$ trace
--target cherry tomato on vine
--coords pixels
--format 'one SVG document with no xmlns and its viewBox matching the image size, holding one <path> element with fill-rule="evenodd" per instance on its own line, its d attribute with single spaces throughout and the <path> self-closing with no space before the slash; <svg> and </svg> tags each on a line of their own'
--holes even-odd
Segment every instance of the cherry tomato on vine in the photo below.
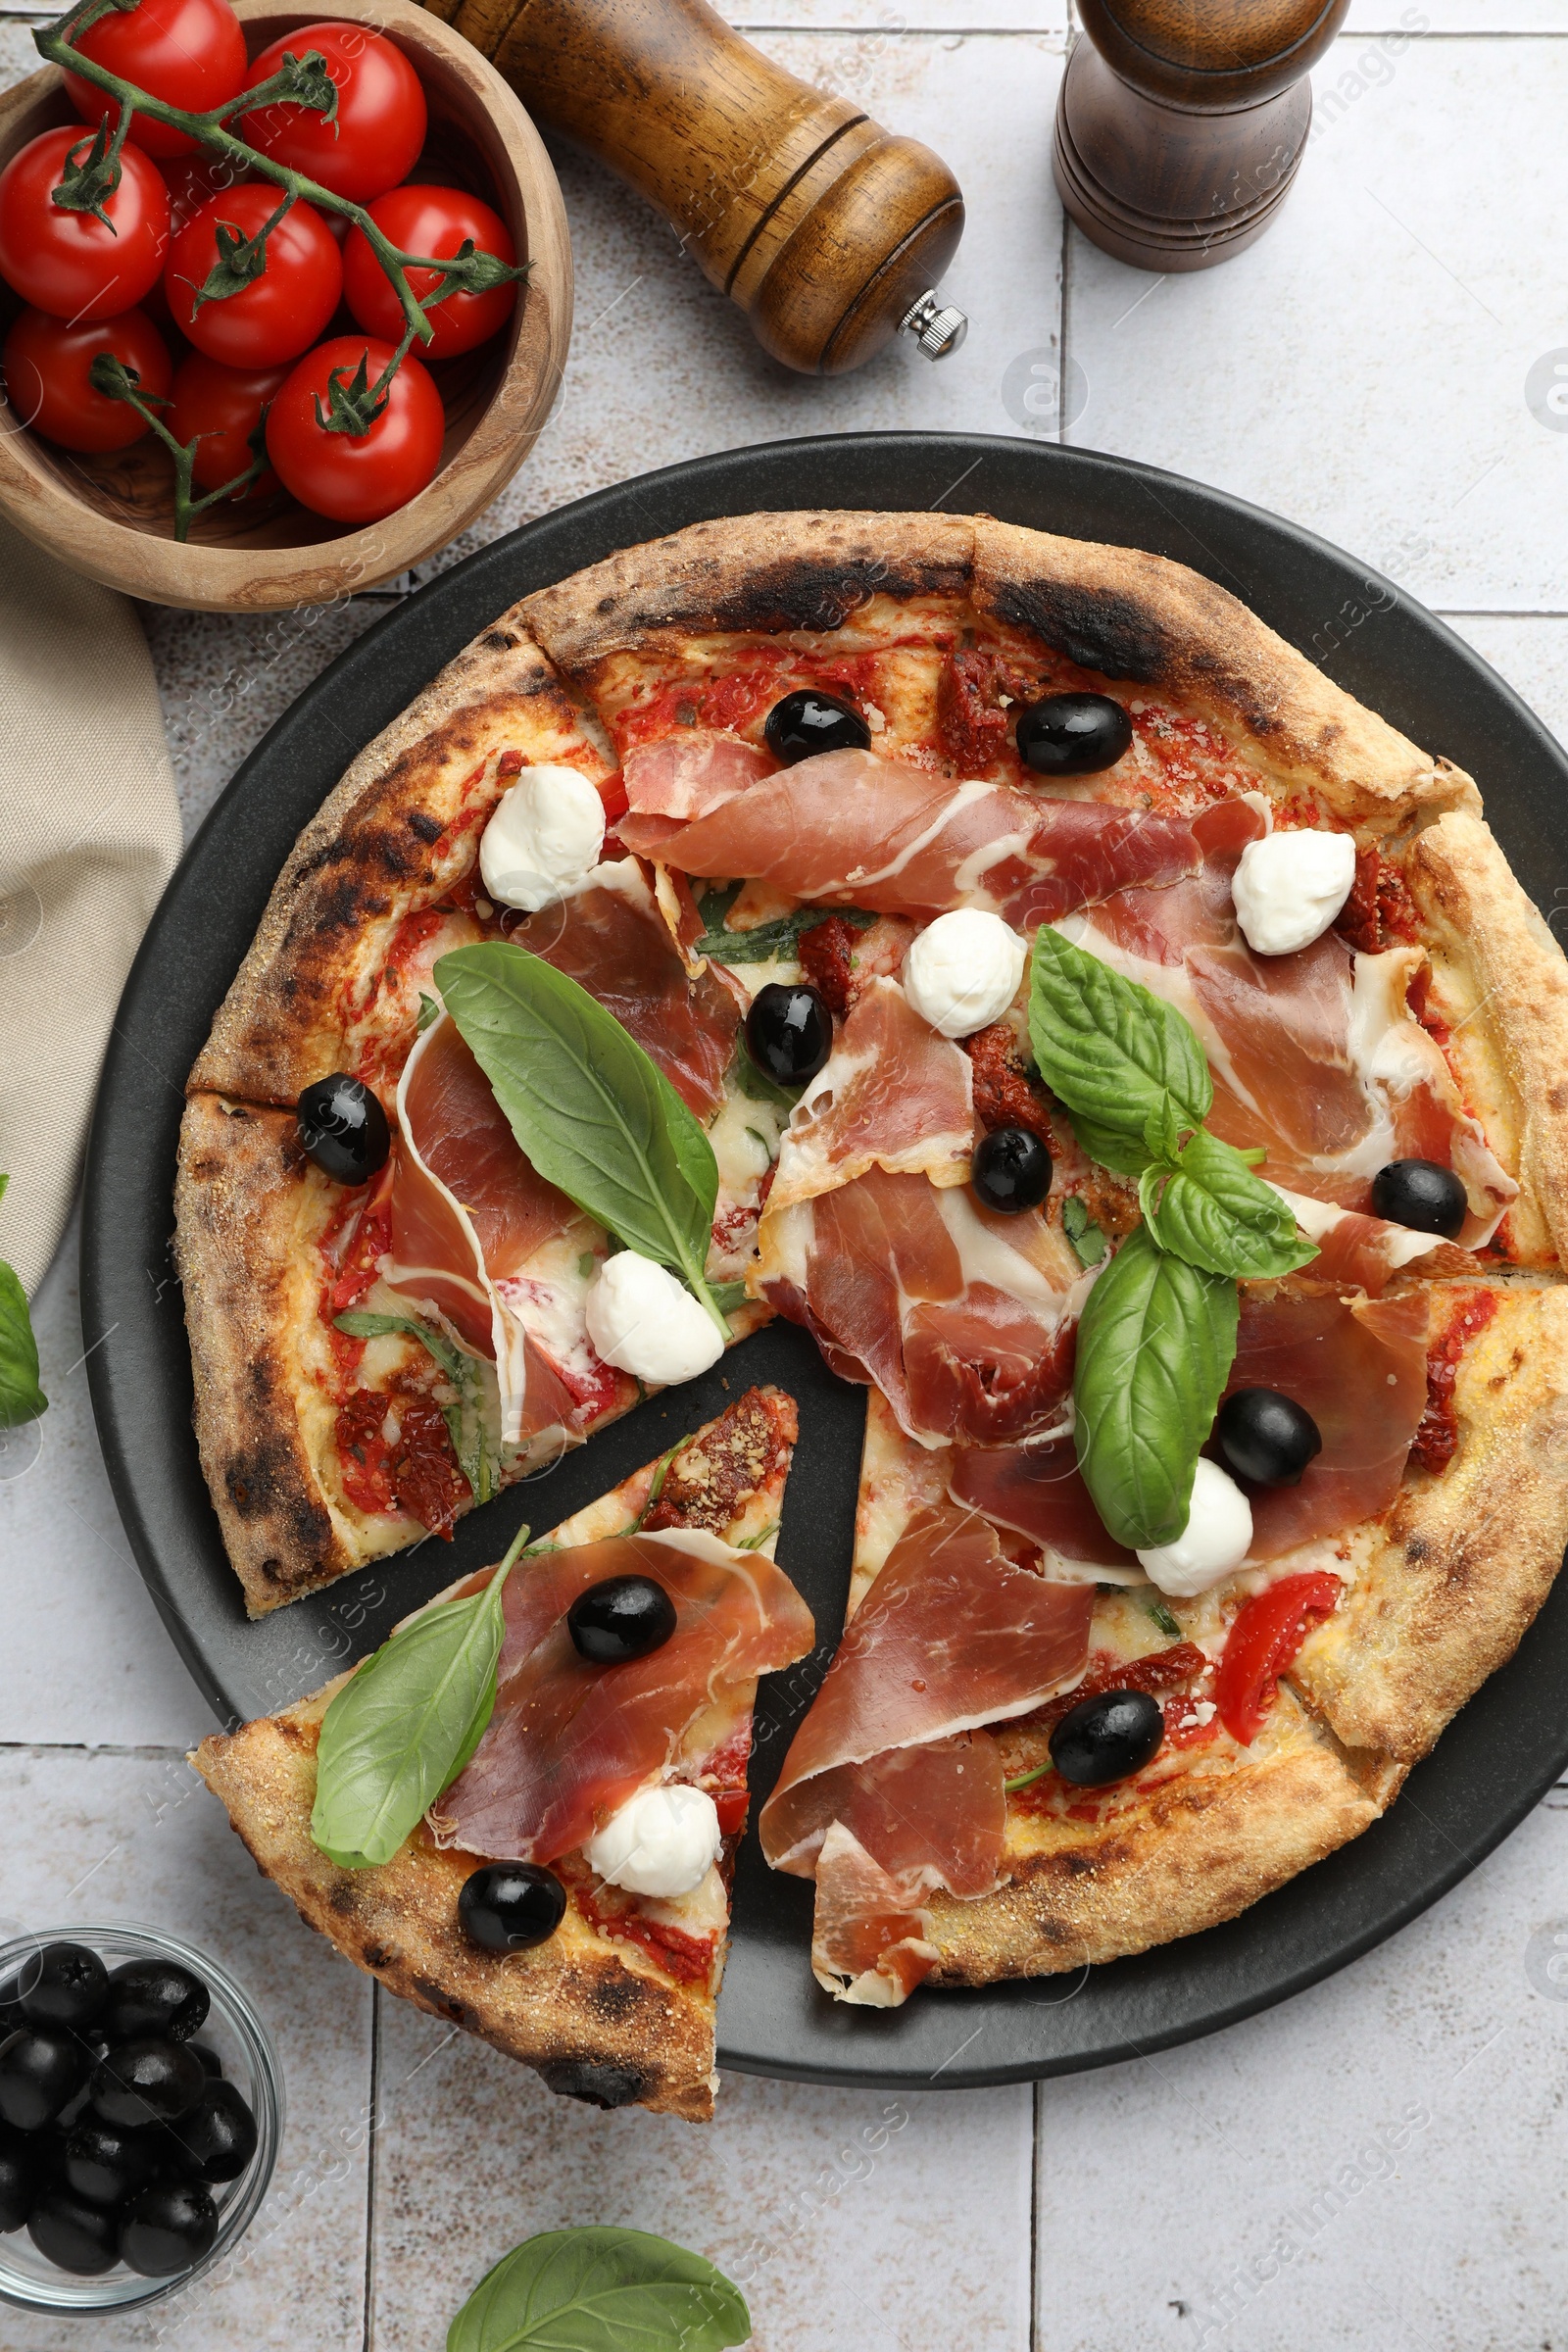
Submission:
<svg viewBox="0 0 1568 2352">
<path fill-rule="evenodd" d="M 240 120 L 237 133 L 255 148 L 341 195 L 366 204 L 405 178 L 423 146 L 427 123 L 426 101 L 416 74 L 401 50 L 383 35 L 350 23 L 316 23 L 274 41 L 256 58 L 248 74 L 249 85 L 256 86 L 279 70 L 286 51 L 301 59 L 310 51 L 318 51 L 339 93 L 335 122 L 299 104 L 277 101 Z"/>
<path fill-rule="evenodd" d="M 267 451 L 285 486 L 302 505 L 336 521 L 363 524 L 382 519 L 416 496 L 434 476 L 440 465 L 445 420 L 441 398 L 429 373 L 412 357 L 405 359 L 390 386 L 386 408 L 363 437 L 325 429 L 317 419 L 317 401 L 328 416 L 328 378 L 339 369 L 351 382 L 363 354 L 371 385 L 393 355 L 392 344 L 358 334 L 335 338 L 317 347 L 300 361 L 273 401 L 268 422 Z"/>
<path fill-rule="evenodd" d="M 72 42 L 81 54 L 165 103 L 196 114 L 215 108 L 246 86 L 246 53 L 242 28 L 227 0 L 141 0 L 129 13 L 112 12 Z M 142 113 L 133 112 L 129 135 L 147 155 L 162 158 L 199 153 L 199 142 Z M 119 102 L 78 74 L 67 71 L 64 83 L 72 104 L 92 123 L 106 113 L 118 122 Z"/>
<path fill-rule="evenodd" d="M 197 351 L 183 361 L 174 375 L 172 407 L 164 418 L 176 439 L 185 445 L 199 437 L 192 465 L 193 481 L 202 490 L 213 490 L 244 473 L 254 459 L 249 442 L 264 411 L 290 373 L 287 366 L 244 369 L 226 367 Z M 269 466 L 244 495 L 259 499 L 278 489 L 276 474 Z"/>
<path fill-rule="evenodd" d="M 83 159 L 94 141 L 94 128 L 78 123 L 43 133 L 22 149 L 0 174 L 0 273 L 26 302 L 65 319 L 95 319 L 118 316 L 137 306 L 160 275 L 170 238 L 170 205 L 166 186 L 155 165 L 130 142 L 122 150 L 120 185 L 102 204 L 110 226 L 90 214 L 54 205 L 51 193 L 62 183 L 73 149 Z"/>
<path fill-rule="evenodd" d="M 100 353 L 111 352 L 139 376 L 140 388 L 155 396 L 169 393 L 172 371 L 168 350 L 155 325 L 138 309 L 98 320 L 71 323 L 35 308 L 24 309 L 15 320 L 0 355 L 10 405 L 18 420 L 59 446 L 82 454 L 123 450 L 151 430 L 132 407 L 98 391 L 88 380 L 91 363 Z"/>
<path fill-rule="evenodd" d="M 395 187 L 368 207 L 375 224 L 399 250 L 444 258 L 455 256 L 466 239 L 511 266 L 515 257 L 512 238 L 501 217 L 482 200 L 454 187 L 416 184 Z M 445 359 L 473 348 L 501 330 L 514 308 L 516 287 L 509 282 L 483 294 L 452 293 L 430 313 L 433 341 L 416 347 L 424 359 Z M 363 230 L 352 227 L 344 249 L 344 292 L 356 321 L 368 332 L 400 340 L 404 323 L 399 302 Z M 411 290 L 420 298 L 439 281 L 435 270 L 416 270 L 409 271 Z"/>
<path fill-rule="evenodd" d="M 196 304 L 196 296 L 220 258 L 218 228 L 225 224 L 253 237 L 275 214 L 281 192 L 270 182 L 246 181 L 211 200 L 173 238 L 165 272 L 165 286 L 175 323 L 200 351 L 233 368 L 272 366 L 299 356 L 321 332 L 337 307 L 342 287 L 342 258 L 319 214 L 303 202 L 295 205 L 267 237 L 265 270 L 236 293 Z"/>
</svg>

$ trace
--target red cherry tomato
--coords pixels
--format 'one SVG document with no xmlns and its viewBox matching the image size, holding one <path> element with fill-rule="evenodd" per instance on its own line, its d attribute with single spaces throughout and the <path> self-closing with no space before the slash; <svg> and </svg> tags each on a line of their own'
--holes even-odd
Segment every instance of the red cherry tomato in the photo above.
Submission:
<svg viewBox="0 0 1568 2352">
<path fill-rule="evenodd" d="M 375 224 L 399 250 L 444 258 L 456 255 L 466 239 L 511 266 L 515 252 L 505 222 L 493 209 L 471 194 L 447 186 L 406 185 L 389 190 L 368 208 Z M 515 286 L 506 283 L 484 294 L 452 293 L 432 311 L 433 340 L 416 347 L 424 359 L 445 359 L 473 348 L 500 331 L 514 308 Z M 344 295 L 357 322 L 368 331 L 397 341 L 405 324 L 397 298 L 364 232 L 354 226 L 344 248 Z M 408 273 L 413 293 L 421 297 L 438 283 L 438 272 L 416 269 Z"/>
<path fill-rule="evenodd" d="M 339 304 L 342 284 L 341 256 L 319 214 L 305 202 L 296 204 L 267 238 L 265 271 L 239 292 L 197 305 L 195 297 L 219 259 L 218 227 L 225 223 L 253 236 L 275 213 L 281 192 L 270 182 L 247 181 L 212 199 L 180 231 L 170 250 L 164 282 L 175 323 L 198 349 L 230 367 L 266 367 L 296 358 L 319 335 Z"/>
<path fill-rule="evenodd" d="M 276 102 L 241 119 L 237 131 L 249 144 L 341 195 L 366 204 L 405 178 L 423 146 L 427 123 L 426 101 L 416 72 L 399 48 L 383 35 L 352 23 L 316 23 L 288 34 L 262 51 L 250 69 L 248 83 L 255 87 L 278 71 L 286 51 L 301 59 L 310 51 L 318 51 L 339 93 L 335 122 L 296 103 Z"/>
<path fill-rule="evenodd" d="M 127 448 L 151 429 L 134 409 L 98 391 L 89 380 L 90 364 L 100 353 L 111 352 L 139 376 L 139 388 L 155 396 L 169 393 L 172 369 L 167 348 L 155 325 L 138 309 L 99 320 L 72 324 L 33 307 L 17 317 L 0 354 L 10 405 L 18 420 L 63 448 L 81 453 L 106 453 Z"/>
<path fill-rule="evenodd" d="M 268 422 L 267 451 L 286 488 L 311 511 L 339 521 L 362 524 L 384 518 L 416 495 L 434 476 L 440 464 L 445 421 L 441 398 L 429 373 L 414 358 L 406 358 L 392 382 L 386 408 L 363 437 L 327 430 L 316 419 L 318 399 L 323 416 L 328 414 L 328 378 L 338 369 L 351 381 L 363 354 L 371 385 L 392 357 L 392 344 L 358 335 L 335 338 L 317 347 L 298 364 L 273 401 Z"/>
<path fill-rule="evenodd" d="M 24 300 L 56 317 L 75 320 L 118 317 L 139 303 L 160 275 L 170 236 L 170 205 L 166 186 L 155 165 L 130 142 L 122 150 L 120 186 L 103 203 L 109 226 L 88 213 L 63 209 L 52 202 L 52 190 L 61 183 L 73 149 L 89 150 L 95 131 L 84 124 L 45 132 L 23 148 L 0 174 L 0 272 Z"/>
<path fill-rule="evenodd" d="M 1344 1589 L 1340 1579 L 1322 1570 L 1286 1577 L 1245 1601 L 1231 1625 L 1216 1674 L 1215 1704 L 1224 1729 L 1241 1744 L 1250 1746 L 1276 1694 L 1279 1678 L 1296 1658 L 1312 1621 L 1331 1615 Z"/>
<path fill-rule="evenodd" d="M 73 42 L 82 55 L 172 106 L 198 113 L 215 108 L 246 87 L 246 52 L 242 28 L 227 0 L 141 0 L 129 13 L 108 14 Z M 136 111 L 128 134 L 147 155 L 162 158 L 198 153 L 198 141 Z M 81 75 L 65 73 L 67 95 L 85 121 L 95 123 L 105 112 L 118 122 L 119 103 Z"/>
<path fill-rule="evenodd" d="M 212 490 L 245 472 L 255 455 L 248 444 L 265 409 L 287 378 L 289 368 L 232 369 L 199 352 L 186 357 L 173 377 L 172 404 L 165 418 L 176 439 L 185 444 L 198 440 L 192 466 L 193 479 L 202 490 Z M 244 495 L 260 498 L 278 488 L 276 475 L 269 466 Z"/>
</svg>

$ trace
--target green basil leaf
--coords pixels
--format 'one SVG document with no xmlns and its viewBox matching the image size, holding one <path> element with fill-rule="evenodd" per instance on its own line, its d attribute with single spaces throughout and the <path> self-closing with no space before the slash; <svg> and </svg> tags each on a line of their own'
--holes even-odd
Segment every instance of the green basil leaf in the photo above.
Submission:
<svg viewBox="0 0 1568 2352">
<path fill-rule="evenodd" d="M 37 1419 L 48 1407 L 40 1387 L 38 1353 L 28 1312 L 27 1301 L 19 1277 L 8 1263 L 0 1260 L 0 1429 L 8 1429 Z"/>
<path fill-rule="evenodd" d="M 331 1701 L 321 1724 L 311 1836 L 317 1846 L 342 1869 L 373 1868 L 390 1860 L 475 1749 L 493 1711 L 504 1627 L 502 1590 L 528 1532 L 523 1528 L 484 1589 L 431 1608 L 401 1629 L 353 1675 Z"/>
<path fill-rule="evenodd" d="M 1069 1195 L 1063 1202 L 1062 1223 L 1068 1240 L 1081 1265 L 1088 1267 L 1099 1263 L 1105 1255 L 1106 1242 L 1102 1230 L 1091 1220 L 1086 1205 L 1078 1195 Z"/>
<path fill-rule="evenodd" d="M 749 1294 L 744 1280 L 731 1280 L 710 1285 L 711 1295 L 721 1313 L 728 1316 L 746 1303 Z"/>
<path fill-rule="evenodd" d="M 1079 1327 L 1074 1392 L 1078 1463 L 1106 1529 L 1118 1543 L 1135 1549 L 1163 1544 L 1179 1536 L 1188 1518 L 1196 1462 L 1210 1430 L 1236 1348 L 1239 1314 L 1237 1284 L 1162 1251 L 1143 1226 L 1124 1242 L 1090 1293 Z"/>
<path fill-rule="evenodd" d="M 1166 1604 L 1155 1595 L 1146 1595 L 1143 1600 L 1147 1613 L 1157 1629 L 1171 1641 L 1180 1641 L 1183 1637 L 1181 1625 Z"/>
<path fill-rule="evenodd" d="M 441 1008 L 439 1003 L 425 992 L 421 991 L 418 998 L 418 1008 L 416 1022 L 416 1034 L 421 1035 L 440 1016 Z"/>
<path fill-rule="evenodd" d="M 492 942 L 457 950 L 439 959 L 433 974 L 449 1012 L 483 1069 L 522 1150 L 539 1173 L 625 1245 L 677 1272 L 715 1317 L 704 1275 L 718 1181 L 716 1162 L 706 1133 L 665 1077 L 619 1022 L 577 983 L 513 943 Z"/>
<path fill-rule="evenodd" d="M 1212 1102 L 1212 1085 L 1203 1049 L 1191 1025 L 1170 1005 L 1045 925 L 1036 935 L 1031 960 L 1030 1034 L 1041 1076 L 1075 1117 L 1080 1113 L 1100 1129 L 1143 1143 L 1150 1114 L 1161 1115 L 1167 1095 L 1184 1126 L 1200 1126 Z"/>
<path fill-rule="evenodd" d="M 730 931 L 719 927 L 728 908 L 728 901 L 718 909 L 717 920 L 709 915 L 710 899 L 705 899 L 700 912 L 707 928 L 696 944 L 694 952 L 731 965 L 757 962 L 795 955 L 801 932 L 814 927 L 832 915 L 840 915 L 856 929 L 866 929 L 877 919 L 874 914 L 851 907 L 801 906 L 787 915 L 744 931 Z"/>
<path fill-rule="evenodd" d="M 436 1327 L 422 1319 L 351 1308 L 333 1319 L 337 1328 L 349 1336 L 365 1340 L 397 1332 L 418 1341 L 428 1351 L 459 1394 L 456 1399 L 440 1406 L 458 1459 L 477 1503 L 490 1500 L 498 1490 L 488 1425 L 487 1396 L 482 1367 Z"/>
<path fill-rule="evenodd" d="M 716 2352 L 745 2342 L 753 2330 L 741 2292 L 708 2260 L 652 2233 L 624 2228 L 589 2227 L 542 2232 L 518 2245 L 487 2274 L 453 2320 L 446 2338 L 446 2352 Z"/>
<path fill-rule="evenodd" d="M 1315 1246 L 1299 1236 L 1294 1214 L 1276 1192 L 1252 1173 L 1241 1152 L 1201 1128 L 1181 1149 L 1174 1164 L 1147 1169 L 1140 1185 L 1140 1204 L 1147 1226 L 1161 1249 L 1209 1273 L 1249 1279 L 1280 1278 L 1309 1263 L 1319 1254 Z"/>
<path fill-rule="evenodd" d="M 749 1100 L 769 1104 L 788 1115 L 794 1108 L 804 1089 L 786 1090 L 754 1062 L 744 1043 L 738 1041 L 728 1076 L 732 1078 L 740 1093 Z"/>
<path fill-rule="evenodd" d="M 1088 1156 L 1100 1164 L 1131 1177 L 1139 1178 L 1152 1163 L 1151 1154 L 1141 1135 L 1119 1133 L 1080 1113 L 1068 1112 L 1068 1119 L 1075 1136 Z"/>
</svg>

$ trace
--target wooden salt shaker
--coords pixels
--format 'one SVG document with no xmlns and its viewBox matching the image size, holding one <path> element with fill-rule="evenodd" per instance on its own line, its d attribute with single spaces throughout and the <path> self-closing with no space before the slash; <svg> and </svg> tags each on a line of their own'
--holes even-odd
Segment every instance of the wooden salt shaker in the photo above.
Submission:
<svg viewBox="0 0 1568 2352">
<path fill-rule="evenodd" d="M 1071 53 L 1058 100 L 1053 164 L 1058 190 L 1072 219 L 1101 248 L 1137 267 L 1165 273 L 1208 268 L 1244 249 L 1266 229 L 1298 168 L 1312 117 L 1307 72 L 1332 43 L 1349 0 L 1078 0 L 1084 32 Z"/>
</svg>

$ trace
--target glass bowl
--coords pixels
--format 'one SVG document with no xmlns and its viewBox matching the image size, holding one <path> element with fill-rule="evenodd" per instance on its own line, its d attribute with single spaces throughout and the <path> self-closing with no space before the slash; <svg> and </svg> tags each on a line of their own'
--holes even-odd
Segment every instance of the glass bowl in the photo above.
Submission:
<svg viewBox="0 0 1568 2352">
<path fill-rule="evenodd" d="M 110 1970 L 132 1959 L 168 1958 L 193 1971 L 209 1987 L 212 2009 L 197 2037 L 219 2052 L 225 2076 L 248 2101 L 256 2121 L 259 2144 L 248 2168 L 237 2180 L 211 2187 L 220 2217 L 213 2248 L 194 2265 L 168 2278 L 148 2278 L 122 2264 L 100 2277 L 80 2277 L 55 2267 L 37 2250 L 25 2229 L 0 2236 L 0 2299 L 21 2307 L 62 2315 L 131 2309 L 164 2299 L 188 2285 L 229 2254 L 262 2204 L 273 2169 L 283 2127 L 284 2097 L 281 2069 L 271 2039 L 246 1992 L 217 1960 L 166 1932 L 130 1923 L 75 1924 L 29 1933 L 0 1945 L 0 1984 L 8 1983 L 41 1945 L 58 1940 L 77 1941 L 96 1951 Z"/>
</svg>

